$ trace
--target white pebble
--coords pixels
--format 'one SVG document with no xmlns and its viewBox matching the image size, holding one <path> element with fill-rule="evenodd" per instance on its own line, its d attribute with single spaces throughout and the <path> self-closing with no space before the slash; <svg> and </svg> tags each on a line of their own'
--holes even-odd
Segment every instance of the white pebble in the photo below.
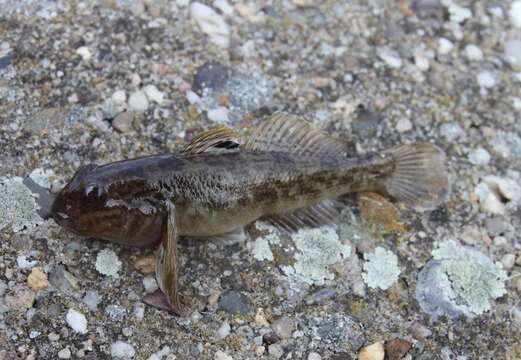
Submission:
<svg viewBox="0 0 521 360">
<path fill-rule="evenodd" d="M 521 27 L 521 0 L 517 0 L 517 1 L 512 2 L 509 12 L 509 16 L 511 24 L 516 27 Z"/>
<path fill-rule="evenodd" d="M 29 269 L 33 267 L 37 264 L 37 261 L 31 261 L 27 260 L 26 256 L 22 255 L 19 255 L 17 258 L 17 264 L 18 268 L 23 269 Z"/>
<path fill-rule="evenodd" d="M 147 98 L 144 92 L 140 91 L 133 92 L 130 96 L 128 101 L 130 109 L 137 112 L 142 112 L 146 111 L 149 105 L 148 99 Z"/>
<path fill-rule="evenodd" d="M 68 324 L 74 331 L 78 333 L 83 334 L 87 333 L 87 321 L 84 315 L 81 313 L 73 309 L 69 309 L 66 315 L 66 320 Z"/>
<path fill-rule="evenodd" d="M 509 270 L 513 268 L 515 263 L 516 258 L 514 254 L 505 254 L 501 259 L 501 264 L 502 264 L 504 269 Z"/>
<path fill-rule="evenodd" d="M 198 2 L 193 2 L 190 7 L 190 13 L 197 23 L 200 29 L 209 36 L 211 42 L 220 47 L 227 48 L 230 42 L 229 36 L 230 34 L 230 30 L 228 25 L 223 18 L 223 17 L 210 7 Z"/>
<path fill-rule="evenodd" d="M 71 356 L 71 352 L 69 348 L 67 347 L 58 352 L 58 358 L 61 359 L 69 359 Z"/>
<path fill-rule="evenodd" d="M 127 358 L 131 358 L 135 355 L 135 351 L 133 346 L 132 345 L 122 341 L 115 341 L 117 342 L 111 344 L 111 355 L 112 357 L 121 358 L 125 357 Z"/>
<path fill-rule="evenodd" d="M 402 61 L 399 54 L 395 51 L 387 48 L 380 48 L 382 49 L 378 49 L 377 53 L 381 60 L 383 60 L 389 67 L 399 69 L 402 65 Z"/>
<path fill-rule="evenodd" d="M 162 105 L 164 100 L 164 93 L 158 90 L 156 86 L 154 85 L 148 85 L 143 88 L 143 89 L 147 97 L 150 101 L 155 102 L 160 105 Z"/>
<path fill-rule="evenodd" d="M 509 39 L 505 44 L 505 50 L 504 48 L 505 55 L 505 59 L 514 67 L 520 67 L 521 69 L 521 40 L 519 39 Z"/>
<path fill-rule="evenodd" d="M 414 57 L 415 64 L 417 68 L 421 71 L 427 71 L 429 68 L 430 67 L 429 60 L 427 57 L 421 54 L 415 54 Z"/>
<path fill-rule="evenodd" d="M 521 200 L 521 187 L 515 180 L 508 178 L 503 178 L 493 175 L 489 175 L 484 178 L 484 182 L 493 190 L 499 193 L 503 197 L 508 200 L 512 201 L 517 202 Z"/>
<path fill-rule="evenodd" d="M 396 125 L 396 130 L 399 132 L 406 132 L 412 130 L 413 126 L 412 122 L 408 119 L 406 118 L 402 118 L 400 119 L 399 119 Z"/>
<path fill-rule="evenodd" d="M 117 106 L 123 105 L 125 104 L 127 100 L 127 96 L 125 91 L 121 90 L 117 90 L 112 94 L 111 99 L 114 105 Z"/>
<path fill-rule="evenodd" d="M 449 40 L 445 38 L 442 38 L 438 39 L 438 53 L 441 55 L 446 55 L 450 53 L 454 47 L 454 44 Z"/>
<path fill-rule="evenodd" d="M 215 355 L 214 359 L 217 360 L 233 360 L 233 358 L 229 355 L 219 350 L 219 351 L 216 352 Z"/>
<path fill-rule="evenodd" d="M 231 328 L 228 322 L 224 321 L 219 328 L 216 333 L 216 334 L 219 339 L 223 339 L 229 335 L 231 331 Z"/>
<path fill-rule="evenodd" d="M 155 276 L 147 276 L 143 278 L 143 283 L 145 290 L 146 293 L 151 293 L 157 290 L 158 288 L 157 282 L 155 278 Z"/>
<path fill-rule="evenodd" d="M 176 2 L 177 6 L 182 7 L 180 8 L 188 6 L 190 2 L 190 0 L 176 0 Z"/>
<path fill-rule="evenodd" d="M 469 61 L 482 61 L 484 57 L 483 54 L 482 50 L 477 46 L 473 44 L 468 44 L 465 48 L 465 55 Z"/>
<path fill-rule="evenodd" d="M 76 54 L 80 55 L 84 61 L 88 61 L 92 58 L 92 54 L 89 48 L 85 46 L 81 46 L 83 47 L 79 47 L 76 51 Z"/>
<path fill-rule="evenodd" d="M 512 104 L 515 110 L 521 110 L 521 98 L 514 97 L 513 99 L 512 97 Z"/>
<path fill-rule="evenodd" d="M 140 302 L 134 305 L 133 314 L 136 319 L 136 320 L 141 321 L 144 319 L 145 309 L 145 304 L 144 304 Z"/>
<path fill-rule="evenodd" d="M 307 360 L 320 360 L 322 359 L 320 355 L 319 354 L 315 352 L 311 352 L 311 354 L 310 352 L 307 358 Z"/>
<path fill-rule="evenodd" d="M 171 352 L 171 350 L 169 346 L 164 346 L 161 350 L 151 355 L 147 360 L 160 360 L 164 358 L 162 357 L 167 357 Z"/>
<path fill-rule="evenodd" d="M 477 74 L 477 81 L 480 87 L 483 88 L 491 88 L 495 86 L 497 82 L 495 77 L 491 72 L 487 71 L 481 71 L 481 72 Z"/>
<path fill-rule="evenodd" d="M 217 107 L 219 108 L 212 109 L 208 111 L 208 119 L 214 122 L 222 123 L 226 123 L 229 122 L 228 114 L 228 110 L 224 107 Z"/>
<path fill-rule="evenodd" d="M 464 7 L 462 7 L 456 4 L 452 3 L 448 7 L 449 16 L 451 21 L 459 24 L 472 17 L 472 12 L 468 9 Z"/>
<path fill-rule="evenodd" d="M 481 211 L 493 214 L 505 214 L 506 210 L 505 205 L 501 201 L 496 193 L 492 191 L 486 183 L 482 182 L 475 187 L 474 193 L 478 196 L 480 203 L 480 207 Z"/>
<path fill-rule="evenodd" d="M 108 249 L 104 249 L 99 252 L 96 259 L 95 267 L 98 272 L 102 274 L 107 276 L 118 277 L 118 272 L 120 269 L 122 264 L 117 255 L 112 250 Z"/>
<path fill-rule="evenodd" d="M 468 157 L 470 162 L 475 165 L 485 165 L 489 163 L 491 158 L 490 154 L 489 153 L 486 149 L 482 148 L 478 148 L 470 153 Z"/>
<path fill-rule="evenodd" d="M 193 105 L 201 102 L 201 98 L 195 92 L 191 91 L 187 91 L 186 93 L 186 97 L 189 103 Z"/>
</svg>

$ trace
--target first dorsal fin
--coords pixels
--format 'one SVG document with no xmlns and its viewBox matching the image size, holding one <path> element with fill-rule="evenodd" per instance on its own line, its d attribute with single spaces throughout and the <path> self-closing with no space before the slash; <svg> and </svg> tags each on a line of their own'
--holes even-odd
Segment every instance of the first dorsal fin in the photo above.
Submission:
<svg viewBox="0 0 521 360">
<path fill-rule="evenodd" d="M 325 155 L 337 156 L 346 155 L 348 148 L 348 143 L 332 137 L 328 134 L 316 128 L 310 123 L 296 116 L 285 113 L 276 113 L 271 116 L 260 124 L 250 135 L 241 146 L 242 149 L 253 151 L 274 151 L 291 153 L 304 156 Z"/>
<path fill-rule="evenodd" d="M 221 126 L 201 133 L 185 146 L 181 153 L 187 155 L 194 155 L 209 152 L 218 152 L 227 151 L 235 149 L 238 149 L 239 145 L 238 134 L 231 129 L 224 126 Z"/>
</svg>

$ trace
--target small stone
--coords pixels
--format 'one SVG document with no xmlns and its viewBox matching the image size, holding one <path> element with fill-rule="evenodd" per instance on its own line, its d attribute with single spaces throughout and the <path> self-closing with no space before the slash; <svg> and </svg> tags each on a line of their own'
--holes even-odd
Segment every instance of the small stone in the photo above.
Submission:
<svg viewBox="0 0 521 360">
<path fill-rule="evenodd" d="M 266 318 L 264 312 L 262 308 L 259 308 L 257 311 L 254 319 L 256 324 L 259 326 L 265 327 L 269 327 L 269 323 Z"/>
<path fill-rule="evenodd" d="M 37 264 L 37 261 L 29 261 L 25 255 L 19 255 L 17 258 L 17 264 L 18 268 L 23 269 L 29 269 L 33 267 Z"/>
<path fill-rule="evenodd" d="M 83 302 L 87 307 L 90 310 L 94 312 L 97 311 L 97 307 L 100 302 L 100 298 L 98 293 L 95 291 L 89 291 L 91 290 L 87 291 L 83 299 Z"/>
<path fill-rule="evenodd" d="M 117 341 L 111 344 L 111 356 L 117 358 L 130 358 L 134 357 L 135 353 L 134 347 L 132 345 L 122 341 Z"/>
<path fill-rule="evenodd" d="M 81 313 L 73 309 L 69 309 L 66 315 L 66 320 L 69 326 L 76 332 L 82 334 L 86 334 L 87 332 L 87 321 L 84 315 Z"/>
<path fill-rule="evenodd" d="M 394 339 L 386 342 L 385 346 L 385 350 L 388 360 L 399 360 L 403 358 L 407 353 L 410 349 L 412 345 L 411 343 L 405 340 L 399 339 Z"/>
<path fill-rule="evenodd" d="M 465 132 L 463 128 L 456 122 L 451 122 L 449 123 L 445 123 L 440 126 L 440 134 L 448 140 L 450 141 L 454 141 L 458 139 L 462 138 L 465 136 Z"/>
<path fill-rule="evenodd" d="M 377 53 L 378 57 L 386 63 L 389 67 L 397 69 L 401 67 L 402 65 L 402 61 L 399 54 L 395 51 L 391 49 L 387 48 L 380 48 L 382 49 L 378 49 Z"/>
<path fill-rule="evenodd" d="M 411 325 L 411 331 L 414 338 L 421 341 L 424 340 L 432 335 L 432 331 L 427 328 L 420 323 L 416 321 Z"/>
<path fill-rule="evenodd" d="M 358 360 L 383 360 L 385 355 L 384 348 L 383 344 L 380 342 L 378 342 L 371 345 L 363 347 L 358 353 Z"/>
<path fill-rule="evenodd" d="M 131 110 L 138 112 L 143 112 L 147 110 L 149 105 L 148 99 L 147 98 L 144 92 L 140 91 L 134 91 L 130 96 L 128 100 L 128 103 Z"/>
<path fill-rule="evenodd" d="M 10 309 L 22 312 L 30 309 L 33 305 L 35 298 L 35 293 L 29 289 L 25 287 L 16 287 L 14 292 L 9 294 L 5 296 L 4 301 L 5 305 Z"/>
<path fill-rule="evenodd" d="M 482 71 L 478 73 L 476 78 L 479 86 L 482 88 L 486 89 L 494 87 L 497 83 L 496 77 L 491 72 L 487 71 Z"/>
<path fill-rule="evenodd" d="M 396 125 L 396 130 L 401 133 L 406 132 L 412 130 L 413 126 L 412 122 L 408 119 L 406 118 L 402 118 L 400 119 L 399 119 Z"/>
<path fill-rule="evenodd" d="M 164 93 L 158 90 L 156 86 L 151 84 L 144 87 L 143 90 L 145 93 L 148 99 L 149 100 L 158 104 L 158 105 L 162 105 L 164 101 Z"/>
<path fill-rule="evenodd" d="M 145 289 L 145 293 L 149 294 L 157 290 L 158 289 L 158 285 L 154 275 L 152 276 L 148 275 L 150 276 L 145 276 L 143 279 L 143 284 Z"/>
<path fill-rule="evenodd" d="M 122 133 L 124 133 L 128 132 L 131 128 L 131 126 L 134 116 L 133 112 L 129 111 L 125 111 L 117 115 L 112 122 L 112 126 L 118 131 Z"/>
<path fill-rule="evenodd" d="M 88 61 L 92 58 L 92 54 L 89 48 L 85 46 L 81 46 L 83 47 L 79 47 L 76 51 L 77 54 L 80 55 L 83 61 Z"/>
<path fill-rule="evenodd" d="M 480 209 L 485 212 L 493 214 L 505 214 L 506 210 L 505 206 L 501 201 L 496 193 L 490 189 L 490 187 L 486 183 L 482 182 L 475 187 L 474 193 L 478 196 L 480 204 Z"/>
<path fill-rule="evenodd" d="M 282 357 L 284 352 L 280 344 L 272 344 L 268 346 L 268 352 L 273 358 L 278 359 Z"/>
<path fill-rule="evenodd" d="M 95 267 L 98 272 L 104 275 L 115 277 L 118 277 L 118 272 L 120 269 L 122 264 L 115 252 L 109 249 L 104 249 L 99 252 L 97 256 L 96 261 Z"/>
<path fill-rule="evenodd" d="M 445 38 L 442 38 L 438 39 L 438 54 L 442 55 L 446 55 L 450 53 L 454 47 L 454 44 L 449 40 Z"/>
<path fill-rule="evenodd" d="M 512 2 L 509 12 L 509 17 L 510 21 L 513 26 L 521 28 L 521 0 L 517 0 Z"/>
<path fill-rule="evenodd" d="M 278 337 L 282 339 L 286 339 L 290 338 L 292 334 L 295 329 L 295 324 L 294 319 L 291 318 L 287 316 L 284 316 L 279 319 L 273 322 L 272 327 L 273 330 Z"/>
<path fill-rule="evenodd" d="M 516 258 L 514 254 L 505 254 L 501 259 L 501 264 L 502 264 L 504 269 L 509 270 L 513 268 L 516 261 Z"/>
<path fill-rule="evenodd" d="M 507 232 L 511 227 L 512 226 L 501 217 L 497 216 L 491 218 L 487 218 L 484 223 L 485 226 L 487 230 L 488 235 L 491 237 L 495 237 L 499 235 L 501 235 Z"/>
<path fill-rule="evenodd" d="M 223 14 L 227 15 L 231 15 L 234 13 L 234 9 L 233 6 L 230 5 L 227 0 L 215 0 L 213 4 L 213 6 L 219 9 Z"/>
<path fill-rule="evenodd" d="M 472 17 L 472 12 L 468 9 L 466 8 L 453 3 L 451 3 L 448 7 L 449 16 L 451 21 L 459 24 Z"/>
<path fill-rule="evenodd" d="M 71 356 L 71 352 L 69 348 L 67 347 L 58 352 L 58 358 L 61 359 L 69 359 Z"/>
<path fill-rule="evenodd" d="M 136 261 L 134 265 L 136 269 L 140 272 L 144 274 L 150 274 L 154 272 L 155 272 L 155 256 L 153 255 L 144 255 L 146 256 L 139 257 Z"/>
<path fill-rule="evenodd" d="M 216 333 L 218 339 L 223 339 L 227 337 L 230 333 L 231 332 L 231 328 L 228 322 L 226 321 L 224 321 L 219 328 Z"/>
<path fill-rule="evenodd" d="M 430 67 L 429 59 L 425 56 L 417 53 L 417 54 L 414 55 L 414 59 L 416 67 L 421 71 L 427 71 Z"/>
<path fill-rule="evenodd" d="M 517 68 L 521 68 L 521 40 L 519 39 L 509 39 L 505 44 L 504 53 L 505 51 L 505 57 L 508 62 L 514 67 Z"/>
<path fill-rule="evenodd" d="M 322 358 L 319 354 L 315 352 L 312 352 L 308 354 L 307 360 L 321 360 Z"/>
<path fill-rule="evenodd" d="M 482 50 L 477 46 L 473 44 L 468 44 L 465 48 L 465 54 L 468 60 L 471 61 L 482 61 L 484 57 L 483 54 Z"/>
<path fill-rule="evenodd" d="M 191 105 L 198 104 L 201 102 L 201 98 L 195 92 L 191 91 L 187 91 L 186 94 L 187 100 Z"/>
<path fill-rule="evenodd" d="M 233 358 L 229 355 L 220 350 L 216 352 L 215 355 L 214 359 L 217 360 L 233 360 Z"/>
<path fill-rule="evenodd" d="M 482 180 L 487 184 L 489 188 L 496 192 L 504 198 L 510 201 L 517 202 L 521 200 L 521 186 L 514 180 L 509 178 L 505 178 L 493 175 L 488 175 Z"/>
<path fill-rule="evenodd" d="M 145 304 L 140 302 L 134 305 L 133 312 L 134 317 L 139 321 L 141 321 L 144 319 L 145 309 Z"/>
<path fill-rule="evenodd" d="M 111 99 L 114 105 L 116 106 L 120 106 L 126 104 L 127 98 L 126 92 L 122 90 L 117 90 L 112 94 Z"/>
<path fill-rule="evenodd" d="M 49 285 L 47 278 L 47 275 L 43 272 L 41 268 L 37 267 L 34 267 L 29 275 L 27 279 L 27 284 L 29 288 L 35 291 L 37 291 L 41 290 L 45 288 Z"/>
<path fill-rule="evenodd" d="M 60 339 L 60 335 L 57 334 L 53 332 L 51 332 L 48 336 L 49 341 L 54 342 L 58 341 Z"/>
<path fill-rule="evenodd" d="M 216 45 L 223 48 L 227 48 L 230 43 L 229 34 L 230 36 L 230 29 L 223 17 L 210 7 L 199 2 L 193 2 L 190 6 L 190 14 L 195 20 L 200 29 L 209 36 L 210 41 Z"/>
<path fill-rule="evenodd" d="M 130 327 L 125 327 L 123 328 L 122 329 L 122 334 L 127 337 L 128 337 L 132 336 L 133 332 L 133 329 Z"/>
<path fill-rule="evenodd" d="M 224 107 L 219 107 L 217 108 L 208 110 L 208 119 L 214 122 L 221 123 L 225 123 L 229 122 L 228 114 L 228 110 Z"/>
<path fill-rule="evenodd" d="M 470 152 L 468 157 L 470 162 L 475 165 L 485 165 L 489 163 L 491 158 L 491 157 L 488 151 L 481 147 L 475 150 L 474 149 L 471 153 Z"/>
<path fill-rule="evenodd" d="M 197 68 L 196 72 L 194 76 L 193 85 L 195 91 L 202 93 L 206 89 L 215 91 L 223 88 L 228 81 L 231 74 L 231 70 L 220 63 L 213 61 L 204 64 Z M 195 92 L 192 96 L 190 93 L 192 92 L 187 92 L 187 98 L 190 103 L 200 102 L 200 97 L 196 102 L 195 99 L 190 100 L 190 96 L 194 98 Z"/>
<path fill-rule="evenodd" d="M 219 309 L 232 314 L 240 314 L 245 315 L 251 311 L 249 299 L 241 293 L 236 291 L 229 291 L 221 295 L 218 306 Z"/>
</svg>

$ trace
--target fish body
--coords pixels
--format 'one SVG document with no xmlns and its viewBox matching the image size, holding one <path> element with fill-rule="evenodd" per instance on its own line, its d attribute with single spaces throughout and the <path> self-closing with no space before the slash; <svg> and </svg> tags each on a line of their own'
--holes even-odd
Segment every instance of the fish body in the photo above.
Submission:
<svg viewBox="0 0 521 360">
<path fill-rule="evenodd" d="M 242 142 L 235 141 L 236 134 L 227 128 L 201 134 L 180 153 L 151 156 L 122 161 L 100 166 L 92 165 L 80 169 L 55 200 L 52 212 L 58 223 L 82 235 L 139 247 L 159 245 L 156 269 L 159 286 L 166 296 L 166 307 L 182 313 L 177 290 L 177 259 L 176 240 L 179 235 L 208 236 L 226 233 L 242 227 L 260 218 L 267 218 L 277 225 L 286 229 L 318 225 L 334 221 L 337 214 L 331 200 L 347 193 L 373 191 L 388 195 L 417 208 L 427 209 L 436 207 L 445 199 L 448 192 L 448 183 L 442 151 L 430 144 L 403 145 L 383 152 L 354 157 L 347 156 L 345 144 L 315 129 L 311 125 L 296 118 L 282 114 L 269 119 Z"/>
</svg>

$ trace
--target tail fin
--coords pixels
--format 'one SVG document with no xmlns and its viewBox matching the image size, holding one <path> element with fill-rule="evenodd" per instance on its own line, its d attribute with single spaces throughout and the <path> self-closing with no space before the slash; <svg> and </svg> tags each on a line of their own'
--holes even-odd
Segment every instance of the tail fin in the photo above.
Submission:
<svg viewBox="0 0 521 360">
<path fill-rule="evenodd" d="M 386 190 L 393 197 L 409 206 L 421 211 L 430 210 L 434 209 L 446 200 L 449 194 L 450 189 L 448 176 L 445 164 L 445 155 L 443 151 L 434 145 L 427 143 L 417 143 L 415 144 L 398 146 L 388 151 L 395 160 L 395 166 L 394 171 L 385 183 Z"/>
</svg>

